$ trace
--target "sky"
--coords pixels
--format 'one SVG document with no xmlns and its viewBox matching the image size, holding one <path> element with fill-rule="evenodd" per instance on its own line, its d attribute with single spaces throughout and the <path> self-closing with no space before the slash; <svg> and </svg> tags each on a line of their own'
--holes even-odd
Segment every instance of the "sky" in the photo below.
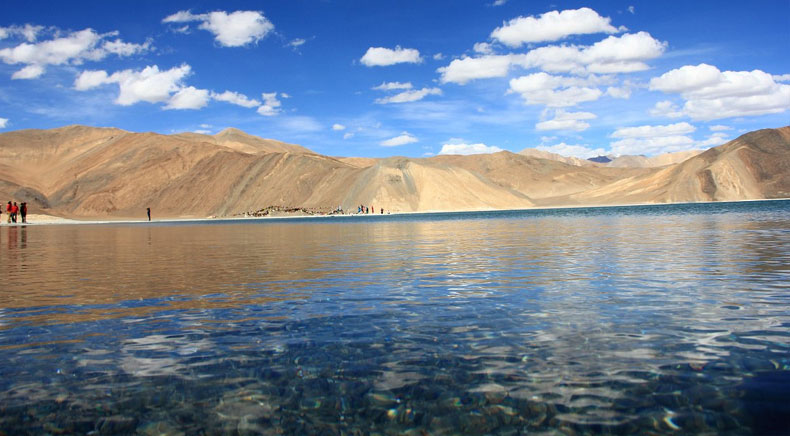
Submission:
<svg viewBox="0 0 790 436">
<path fill-rule="evenodd" d="M 519 0 L 405 0 L 388 2 L 359 0 L 191 1 L 113 1 L 65 1 L 3 2 L 0 18 L 0 132 L 27 129 L 46 129 L 75 124 L 166 134 L 185 132 L 213 134 L 231 126 L 257 136 L 298 144 L 324 155 L 374 157 L 485 153 L 533 148 L 584 158 L 600 155 L 653 155 L 720 145 L 748 131 L 790 125 L 790 1 L 664 1 L 546 2 Z"/>
</svg>

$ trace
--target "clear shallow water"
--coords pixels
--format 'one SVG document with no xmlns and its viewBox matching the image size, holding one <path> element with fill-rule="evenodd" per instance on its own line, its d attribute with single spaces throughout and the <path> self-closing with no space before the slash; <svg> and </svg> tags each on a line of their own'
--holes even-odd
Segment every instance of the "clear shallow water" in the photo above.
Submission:
<svg viewBox="0 0 790 436">
<path fill-rule="evenodd" d="M 790 423 L 790 201 L 533 211 L 167 224 L 0 227 L 0 427 L 7 434 L 77 433 L 204 434 L 230 433 L 367 434 L 676 433 L 787 433 Z"/>
</svg>

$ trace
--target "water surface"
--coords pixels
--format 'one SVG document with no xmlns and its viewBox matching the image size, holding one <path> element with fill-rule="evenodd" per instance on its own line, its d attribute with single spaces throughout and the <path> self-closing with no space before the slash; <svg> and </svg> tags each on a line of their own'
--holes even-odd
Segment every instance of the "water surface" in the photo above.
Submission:
<svg viewBox="0 0 790 436">
<path fill-rule="evenodd" d="M 207 434 L 225 433 L 422 434 L 618 433 L 656 432 L 743 434 L 788 432 L 790 386 L 790 201 L 763 202 L 254 221 L 0 227 L 0 429 L 8 434 L 76 433 Z"/>
</svg>

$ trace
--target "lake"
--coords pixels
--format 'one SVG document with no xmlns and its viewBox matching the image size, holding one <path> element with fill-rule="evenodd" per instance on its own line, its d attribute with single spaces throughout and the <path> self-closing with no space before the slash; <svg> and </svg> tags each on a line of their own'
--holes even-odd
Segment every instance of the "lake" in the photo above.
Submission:
<svg viewBox="0 0 790 436">
<path fill-rule="evenodd" d="M 669 433 L 768 434 L 790 432 L 790 201 L 755 202 L 379 216 L 122 224 L 48 225 L 0 228 L 0 434 L 378 434 Z"/>
</svg>

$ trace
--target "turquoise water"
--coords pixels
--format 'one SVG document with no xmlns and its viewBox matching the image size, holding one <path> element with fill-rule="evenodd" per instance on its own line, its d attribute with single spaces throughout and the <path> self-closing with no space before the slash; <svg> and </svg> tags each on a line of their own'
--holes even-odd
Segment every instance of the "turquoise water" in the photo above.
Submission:
<svg viewBox="0 0 790 436">
<path fill-rule="evenodd" d="M 0 434 L 518 434 L 653 433 L 782 434 L 790 428 L 790 201 L 250 221 L 0 227 Z"/>
</svg>

